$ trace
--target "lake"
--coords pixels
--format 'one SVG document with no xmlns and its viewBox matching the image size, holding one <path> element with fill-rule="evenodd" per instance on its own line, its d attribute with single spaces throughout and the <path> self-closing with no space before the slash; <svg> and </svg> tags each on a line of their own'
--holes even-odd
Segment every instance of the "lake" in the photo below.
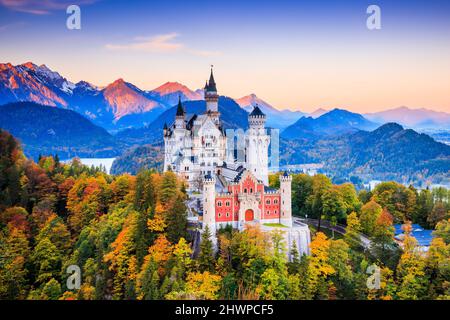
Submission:
<svg viewBox="0 0 450 320">
<path fill-rule="evenodd" d="M 411 236 L 413 236 L 418 241 L 418 245 L 422 247 L 429 247 L 433 238 L 432 234 L 433 230 L 428 230 L 421 227 L 420 225 L 416 224 L 412 224 L 412 231 Z M 394 224 L 395 230 L 395 238 L 399 240 L 402 240 L 403 231 L 401 228 L 402 224 L 396 224 L 395 226 Z"/>
</svg>

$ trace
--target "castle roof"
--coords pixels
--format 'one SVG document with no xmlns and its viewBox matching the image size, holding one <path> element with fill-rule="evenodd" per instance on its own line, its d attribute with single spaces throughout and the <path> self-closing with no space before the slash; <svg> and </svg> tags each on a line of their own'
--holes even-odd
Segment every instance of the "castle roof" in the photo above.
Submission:
<svg viewBox="0 0 450 320">
<path fill-rule="evenodd" d="M 216 84 L 214 78 L 213 74 L 213 70 L 211 67 L 211 73 L 210 75 L 209 82 L 207 82 L 206 87 L 205 86 L 206 91 L 210 91 L 217 92 Z"/>
<path fill-rule="evenodd" d="M 249 116 L 265 116 L 265 115 L 261 110 L 258 105 L 256 105 L 253 110 L 250 114 Z"/>
<path fill-rule="evenodd" d="M 179 95 L 179 100 L 176 113 L 176 116 L 183 116 L 185 115 L 185 111 L 184 110 L 181 102 L 181 98 Z"/>
</svg>

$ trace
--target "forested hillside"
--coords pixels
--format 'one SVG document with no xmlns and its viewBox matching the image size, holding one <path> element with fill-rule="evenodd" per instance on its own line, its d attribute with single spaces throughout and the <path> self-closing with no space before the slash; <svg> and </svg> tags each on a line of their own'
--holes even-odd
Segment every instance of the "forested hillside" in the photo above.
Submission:
<svg viewBox="0 0 450 320">
<path fill-rule="evenodd" d="M 17 141 L 5 131 L 0 131 L 0 261 L 0 299 L 86 299 L 296 299 L 450 299 L 450 275 L 447 262 L 450 258 L 449 192 L 444 189 L 434 192 L 416 190 L 393 183 L 380 184 L 373 193 L 363 192 L 357 194 L 352 184 L 335 185 L 325 176 L 295 175 L 293 179 L 293 200 L 295 213 L 347 224 L 344 237 L 329 238 L 321 231 L 314 232 L 309 255 L 300 257 L 297 251 L 292 251 L 292 261 L 287 261 L 284 242 L 279 230 L 267 234 L 250 225 L 243 233 L 227 228 L 218 231 L 218 252 L 214 252 L 209 230 L 205 230 L 197 255 L 193 254 L 191 243 L 192 227 L 188 227 L 185 202 L 186 196 L 184 183 L 171 172 L 161 174 L 147 169 L 136 175 L 108 175 L 100 170 L 83 166 L 76 160 L 69 165 L 59 163 L 57 158 L 43 156 L 37 164 L 25 157 Z M 410 234 L 410 221 L 422 222 L 435 229 L 435 238 L 426 254 L 417 250 L 417 242 Z M 72 290 L 66 287 L 67 268 L 74 265 L 80 267 L 82 274 L 81 288 Z M 381 285 L 379 289 L 368 289 L 367 284 L 367 267 L 373 263 L 380 267 Z M 401 248 L 394 240 L 393 222 L 404 222 L 405 237 Z M 372 242 L 369 248 L 363 249 L 358 235 L 363 231 Z M 278 185 L 277 176 L 271 176 L 271 186 Z"/>
<path fill-rule="evenodd" d="M 399 124 L 386 124 L 371 132 L 361 131 L 352 134 L 323 137 L 317 140 L 311 139 L 281 140 L 280 146 L 281 150 L 280 155 L 282 164 L 302 163 L 323 163 L 325 172 L 330 176 L 339 179 L 347 179 L 352 176 L 356 176 L 361 179 L 368 180 L 376 179 L 381 180 L 394 180 L 402 183 L 426 186 L 430 182 L 446 184 L 450 182 L 450 146 L 437 142 L 427 135 L 418 133 L 410 129 L 405 130 Z"/>
<path fill-rule="evenodd" d="M 76 112 L 59 108 L 46 106 L 30 102 L 21 102 L 19 103 L 13 103 L 0 106 L 0 129 L 7 130 L 22 141 L 26 155 L 36 159 L 41 154 L 45 155 L 58 154 L 61 159 L 73 157 L 77 156 L 82 157 L 110 157 L 119 154 L 119 147 L 114 138 L 104 129 L 95 125 L 90 121 Z"/>
</svg>

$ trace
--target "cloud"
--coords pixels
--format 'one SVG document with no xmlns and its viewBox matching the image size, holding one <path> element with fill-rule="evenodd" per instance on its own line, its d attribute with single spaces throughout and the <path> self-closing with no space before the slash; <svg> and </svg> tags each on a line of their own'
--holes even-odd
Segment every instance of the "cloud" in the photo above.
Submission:
<svg viewBox="0 0 450 320">
<path fill-rule="evenodd" d="M 183 48 L 183 44 L 173 41 L 178 37 L 178 33 L 168 33 L 170 34 L 159 35 L 152 37 L 136 37 L 132 43 L 126 44 L 107 44 L 105 48 L 112 50 L 126 50 L 131 51 L 154 52 L 174 52 L 179 51 Z"/>
<path fill-rule="evenodd" d="M 13 11 L 26 13 L 38 15 L 44 15 L 48 14 L 52 11 L 59 10 L 65 10 L 68 6 L 72 4 L 81 5 L 87 5 L 92 4 L 100 0 L 0 0 L 0 5 L 5 7 Z"/>
<path fill-rule="evenodd" d="M 194 55 L 203 57 L 220 55 L 221 53 L 217 51 L 213 51 L 197 50 L 186 47 L 182 42 L 176 41 L 180 34 L 174 33 L 163 34 L 150 37 L 136 37 L 133 42 L 126 44 L 107 44 L 105 47 L 110 50 L 134 51 L 141 52 L 166 53 L 183 52 Z"/>
</svg>

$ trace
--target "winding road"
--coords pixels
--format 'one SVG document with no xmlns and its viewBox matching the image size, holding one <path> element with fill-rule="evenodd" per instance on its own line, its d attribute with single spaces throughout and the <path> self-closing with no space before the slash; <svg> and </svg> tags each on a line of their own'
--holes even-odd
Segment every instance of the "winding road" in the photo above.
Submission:
<svg viewBox="0 0 450 320">
<path fill-rule="evenodd" d="M 321 227 L 323 227 L 327 229 L 332 230 L 340 234 L 344 235 L 346 232 L 345 226 L 337 224 L 338 225 L 333 226 L 330 222 L 326 220 L 322 220 L 321 223 Z M 318 220 L 316 219 L 293 217 L 293 221 L 297 224 L 301 223 L 309 225 L 316 227 L 318 226 Z M 360 239 L 361 243 L 364 247 L 365 248 L 370 248 L 371 243 L 370 239 L 366 236 L 362 234 L 360 234 Z"/>
</svg>

